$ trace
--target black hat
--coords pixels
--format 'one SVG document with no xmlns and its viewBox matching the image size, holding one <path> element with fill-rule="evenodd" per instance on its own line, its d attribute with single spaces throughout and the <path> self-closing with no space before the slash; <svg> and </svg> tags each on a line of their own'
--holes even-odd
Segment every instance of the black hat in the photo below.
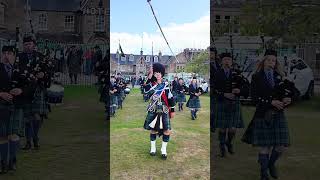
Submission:
<svg viewBox="0 0 320 180">
<path fill-rule="evenodd" d="M 225 58 L 223 57 L 228 57 L 232 58 L 232 57 L 231 53 L 222 53 L 220 56 L 221 59 Z"/>
<path fill-rule="evenodd" d="M 158 72 L 162 74 L 162 78 L 164 76 L 165 72 L 165 68 L 162 64 L 158 63 L 154 63 L 153 66 L 153 72 Z"/>
<path fill-rule="evenodd" d="M 196 75 L 195 77 L 194 75 L 193 79 L 197 79 Z"/>
<path fill-rule="evenodd" d="M 25 36 L 23 39 L 23 43 L 28 42 L 32 42 L 36 43 L 35 39 L 31 36 Z"/>
<path fill-rule="evenodd" d="M 265 52 L 264 56 L 271 55 L 273 55 L 277 57 L 277 51 L 276 51 L 272 49 L 267 49 Z"/>
<path fill-rule="evenodd" d="M 13 46 L 3 46 L 2 48 L 2 52 L 6 52 L 7 51 L 15 53 L 15 47 Z"/>
</svg>

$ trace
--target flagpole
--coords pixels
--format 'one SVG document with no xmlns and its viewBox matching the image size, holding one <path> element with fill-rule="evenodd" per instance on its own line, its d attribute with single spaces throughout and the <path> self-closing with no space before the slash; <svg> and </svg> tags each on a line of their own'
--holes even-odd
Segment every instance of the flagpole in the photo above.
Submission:
<svg viewBox="0 0 320 180">
<path fill-rule="evenodd" d="M 116 73 L 119 73 L 120 69 L 120 55 L 118 55 L 118 72 Z M 119 47 L 118 52 L 120 49 L 120 38 L 119 40 L 119 44 L 118 49 Z"/>
</svg>

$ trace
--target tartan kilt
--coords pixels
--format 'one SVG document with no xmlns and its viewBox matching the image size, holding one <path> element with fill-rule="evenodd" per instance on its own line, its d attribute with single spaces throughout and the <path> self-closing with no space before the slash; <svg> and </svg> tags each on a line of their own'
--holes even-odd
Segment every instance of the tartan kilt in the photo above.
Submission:
<svg viewBox="0 0 320 180">
<path fill-rule="evenodd" d="M 158 113 L 152 112 L 148 112 L 148 113 L 145 120 L 144 125 L 144 129 L 149 130 L 157 130 L 155 129 L 150 127 L 149 124 L 156 118 L 156 114 Z M 169 115 L 170 114 L 162 113 L 162 118 L 163 128 L 164 132 L 166 130 L 171 130 L 171 125 Z"/>
<path fill-rule="evenodd" d="M 48 104 L 46 100 L 46 96 L 45 98 L 46 93 L 45 90 L 42 90 L 38 88 L 35 93 L 34 99 L 32 103 L 32 112 L 35 113 L 42 115 L 44 115 L 48 114 Z"/>
<path fill-rule="evenodd" d="M 12 104 L 11 106 L 9 105 L 0 103 L 0 109 L 1 113 L 0 122 L 0 137 L 4 137 L 8 136 L 9 132 L 8 134 L 8 130 L 11 114 L 12 116 Z"/>
<path fill-rule="evenodd" d="M 189 98 L 188 103 L 187 101 L 186 107 L 191 108 L 201 108 L 200 101 L 199 97 L 192 97 L 194 98 Z"/>
<path fill-rule="evenodd" d="M 239 100 L 233 101 L 225 100 L 223 101 L 218 101 L 215 103 L 214 104 L 214 117 L 215 121 L 214 123 L 216 128 L 224 128 L 222 129 L 231 128 L 244 128 L 244 122 L 242 116 L 240 102 Z"/>
<path fill-rule="evenodd" d="M 170 92 L 172 93 L 174 101 L 177 102 L 177 97 L 178 93 L 174 91 Z"/>
<path fill-rule="evenodd" d="M 181 102 L 179 103 L 186 102 L 186 97 L 184 93 L 178 93 L 176 96 L 176 102 Z"/>
<path fill-rule="evenodd" d="M 242 141 L 246 143 L 251 144 L 254 146 L 264 147 L 265 146 L 284 146 L 288 147 L 290 145 L 290 141 L 288 125 L 286 118 L 283 111 L 278 111 L 270 110 L 265 113 L 264 117 L 258 117 L 255 115 L 249 126 L 245 132 L 243 136 Z"/>
<path fill-rule="evenodd" d="M 110 107 L 113 106 L 113 107 L 117 107 L 118 101 L 117 96 L 113 95 L 110 95 Z"/>
<path fill-rule="evenodd" d="M 23 117 L 23 122 L 26 123 L 31 122 L 29 121 L 34 120 L 34 112 L 32 110 L 32 104 L 25 104 L 23 107 L 23 113 L 24 119 Z"/>
<path fill-rule="evenodd" d="M 25 130 L 24 113 L 23 108 L 14 108 L 13 110 L 13 114 L 11 115 L 9 124 L 8 129 L 8 134 L 15 134 L 21 136 L 19 137 L 23 137 L 25 134 Z"/>
</svg>

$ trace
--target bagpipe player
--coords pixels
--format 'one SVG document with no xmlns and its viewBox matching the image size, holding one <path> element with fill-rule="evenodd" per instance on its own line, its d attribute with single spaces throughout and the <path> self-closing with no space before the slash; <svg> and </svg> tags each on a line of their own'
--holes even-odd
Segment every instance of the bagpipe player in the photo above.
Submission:
<svg viewBox="0 0 320 180">
<path fill-rule="evenodd" d="M 259 148 L 258 161 L 260 165 L 260 180 L 269 180 L 269 173 L 273 178 L 277 179 L 279 175 L 275 165 L 277 161 L 281 156 L 284 149 L 290 145 L 289 136 L 288 123 L 284 111 L 291 102 L 292 101 L 294 84 L 289 81 L 284 79 L 284 73 L 277 58 L 277 52 L 274 50 L 266 50 L 265 54 L 261 62 L 259 63 L 256 71 L 252 78 L 251 88 L 252 98 L 256 105 L 256 109 L 254 116 L 244 134 L 242 138 L 243 142 L 247 143 Z"/>
<path fill-rule="evenodd" d="M 144 89 L 144 93 L 147 94 L 150 100 L 149 104 L 147 108 L 147 116 L 144 125 L 144 129 L 150 130 L 150 138 L 151 144 L 150 155 L 155 157 L 156 153 L 156 143 L 157 133 L 159 136 L 163 136 L 161 151 L 161 155 L 162 159 L 167 159 L 167 143 L 169 142 L 171 131 L 171 126 L 170 119 L 174 117 L 174 111 L 175 101 L 170 89 L 169 84 L 163 81 L 163 77 L 165 74 L 165 68 L 162 64 L 158 63 L 154 63 L 150 69 L 148 73 L 148 79 Z"/>
</svg>

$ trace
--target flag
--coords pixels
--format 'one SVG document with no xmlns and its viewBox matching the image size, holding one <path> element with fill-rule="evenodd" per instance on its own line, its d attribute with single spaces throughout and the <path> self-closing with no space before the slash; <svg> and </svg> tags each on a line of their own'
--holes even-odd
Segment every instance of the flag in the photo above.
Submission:
<svg viewBox="0 0 320 180">
<path fill-rule="evenodd" d="M 119 47 L 120 53 L 122 57 L 125 57 L 125 55 L 119 42 Z"/>
</svg>

